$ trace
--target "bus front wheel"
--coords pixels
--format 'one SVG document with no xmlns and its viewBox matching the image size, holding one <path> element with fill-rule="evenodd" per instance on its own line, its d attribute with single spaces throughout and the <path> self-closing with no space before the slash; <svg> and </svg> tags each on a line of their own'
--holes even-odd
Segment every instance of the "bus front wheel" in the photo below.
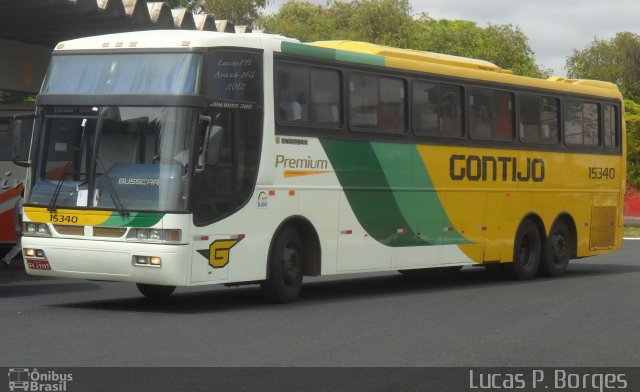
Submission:
<svg viewBox="0 0 640 392">
<path fill-rule="evenodd" d="M 514 244 L 514 259 L 512 263 L 504 264 L 507 273 L 513 278 L 519 280 L 527 280 L 533 278 L 537 273 L 540 265 L 542 252 L 542 242 L 539 230 L 535 224 L 530 220 L 526 220 L 521 223 L 516 234 Z"/>
<path fill-rule="evenodd" d="M 287 226 L 279 231 L 272 245 L 268 263 L 268 274 L 267 278 L 261 285 L 262 292 L 268 300 L 278 303 L 287 303 L 295 301 L 298 297 L 302 286 L 303 272 L 302 242 L 298 231 L 292 226 Z"/>
<path fill-rule="evenodd" d="M 165 286 L 161 285 L 145 284 L 137 283 L 137 287 L 141 294 L 150 299 L 155 300 L 163 300 L 169 298 L 175 289 L 175 286 Z"/>
</svg>

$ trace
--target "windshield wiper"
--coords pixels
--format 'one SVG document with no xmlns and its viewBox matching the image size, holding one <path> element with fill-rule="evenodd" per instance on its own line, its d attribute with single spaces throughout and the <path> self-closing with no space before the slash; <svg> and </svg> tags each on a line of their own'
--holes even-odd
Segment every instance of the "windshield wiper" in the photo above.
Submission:
<svg viewBox="0 0 640 392">
<path fill-rule="evenodd" d="M 48 206 L 48 211 L 52 213 L 56 211 L 56 203 L 66 177 L 70 172 L 69 170 L 72 165 L 73 161 L 69 160 L 65 165 L 62 174 L 59 179 L 57 183 L 53 193 L 52 198 Z"/>
<path fill-rule="evenodd" d="M 55 189 L 53 193 L 52 198 L 48 206 L 48 211 L 53 213 L 57 210 L 56 203 L 66 177 L 68 174 L 72 174 L 69 169 L 73 164 L 73 157 L 65 164 L 63 172 L 59 179 Z M 87 120 L 88 119 L 84 118 L 81 124 L 82 130 L 79 147 L 73 150 L 81 152 L 84 144 L 85 139 L 86 125 Z M 86 173 L 78 172 L 79 175 L 84 174 L 86 179 Z"/>
<path fill-rule="evenodd" d="M 120 199 L 110 178 L 107 174 L 104 165 L 100 159 L 100 158 L 96 156 L 96 160 L 100 167 L 101 173 L 95 173 L 106 180 L 107 188 L 109 194 L 114 204 L 114 205 L 122 216 L 127 216 L 128 212 L 125 207 L 124 204 Z"/>
</svg>

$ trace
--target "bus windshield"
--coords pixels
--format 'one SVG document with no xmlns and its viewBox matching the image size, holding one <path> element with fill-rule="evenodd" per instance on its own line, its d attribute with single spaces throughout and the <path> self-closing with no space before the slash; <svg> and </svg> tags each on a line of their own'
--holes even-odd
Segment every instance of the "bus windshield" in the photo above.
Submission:
<svg viewBox="0 0 640 392">
<path fill-rule="evenodd" d="M 129 54 L 79 54 L 54 56 L 40 94 L 193 94 L 197 93 L 197 83 L 202 55 L 195 53 L 131 53 Z"/>
<path fill-rule="evenodd" d="M 35 173 L 34 184 L 28 203 L 47 206 L 52 209 L 60 207 L 84 207 L 102 209 L 166 211 L 184 211 L 187 207 L 187 191 L 189 187 L 189 168 L 192 152 L 191 146 L 195 117 L 193 109 L 170 107 L 140 107 L 107 106 L 103 107 L 45 107 L 39 139 L 39 158 Z"/>
</svg>

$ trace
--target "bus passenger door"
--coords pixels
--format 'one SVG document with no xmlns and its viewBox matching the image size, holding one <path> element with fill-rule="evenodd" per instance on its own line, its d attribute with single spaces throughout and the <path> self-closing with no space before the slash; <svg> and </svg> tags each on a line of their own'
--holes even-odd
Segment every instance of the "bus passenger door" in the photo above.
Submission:
<svg viewBox="0 0 640 392">
<path fill-rule="evenodd" d="M 445 193 L 445 202 L 448 219 L 451 226 L 443 228 L 445 235 L 443 240 L 442 265 L 457 264 L 470 261 L 479 262 L 483 261 L 484 244 L 486 229 L 486 193 L 473 191 L 451 191 Z"/>
</svg>

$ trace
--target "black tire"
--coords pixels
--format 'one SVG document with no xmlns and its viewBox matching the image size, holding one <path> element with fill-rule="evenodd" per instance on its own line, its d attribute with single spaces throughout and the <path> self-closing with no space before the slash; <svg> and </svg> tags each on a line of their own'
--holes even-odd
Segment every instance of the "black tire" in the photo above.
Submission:
<svg viewBox="0 0 640 392">
<path fill-rule="evenodd" d="M 540 265 L 542 253 L 542 242 L 540 234 L 536 225 L 531 220 L 525 220 L 520 225 L 516 234 L 514 244 L 514 255 L 512 263 L 503 264 L 503 267 L 510 277 L 517 280 L 527 280 L 536 276 Z"/>
<path fill-rule="evenodd" d="M 136 283 L 137 287 L 141 294 L 142 294 L 149 299 L 154 300 L 165 300 L 169 298 L 175 289 L 175 286 L 166 286 L 160 285 L 146 284 Z"/>
<path fill-rule="evenodd" d="M 573 246 L 573 237 L 566 223 L 559 219 L 552 227 L 548 237 L 545 242 L 543 258 L 540 267 L 540 272 L 546 276 L 555 277 L 561 276 L 565 273 L 572 254 Z"/>
<path fill-rule="evenodd" d="M 303 266 L 302 243 L 299 233 L 293 226 L 285 226 L 278 233 L 273 243 L 268 262 L 267 279 L 261 283 L 261 288 L 264 295 L 268 300 L 278 303 L 289 303 L 295 301 L 298 297 L 302 286 L 303 274 Z"/>
</svg>

